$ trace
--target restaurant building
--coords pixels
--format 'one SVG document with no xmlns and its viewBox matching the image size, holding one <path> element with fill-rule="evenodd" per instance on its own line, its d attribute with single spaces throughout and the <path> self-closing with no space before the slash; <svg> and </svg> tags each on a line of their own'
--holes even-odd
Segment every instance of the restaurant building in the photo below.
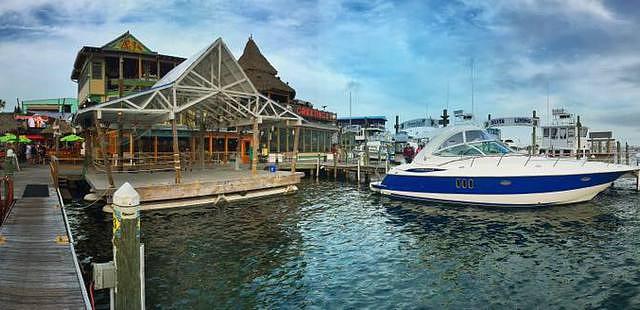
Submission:
<svg viewBox="0 0 640 310">
<path fill-rule="evenodd" d="M 275 101 L 284 105 L 305 119 L 300 129 L 299 149 L 301 153 L 325 153 L 330 152 L 332 144 L 337 142 L 336 113 L 315 108 L 311 102 L 296 99 L 296 90 L 287 83 L 281 80 L 277 71 L 261 52 L 255 41 L 250 37 L 238 62 L 252 83 L 261 94 Z M 267 128 L 259 134 L 262 153 L 280 153 L 291 148 L 293 144 L 293 134 L 291 129 L 287 129 L 281 125 Z"/>
<path fill-rule="evenodd" d="M 128 31 L 113 40 L 100 47 L 85 46 L 81 48 L 76 57 L 70 79 L 78 83 L 78 91 L 77 102 L 89 105 L 103 102 L 146 89 L 150 87 L 167 73 L 184 60 L 184 58 L 160 54 L 151 50 Z"/>
</svg>

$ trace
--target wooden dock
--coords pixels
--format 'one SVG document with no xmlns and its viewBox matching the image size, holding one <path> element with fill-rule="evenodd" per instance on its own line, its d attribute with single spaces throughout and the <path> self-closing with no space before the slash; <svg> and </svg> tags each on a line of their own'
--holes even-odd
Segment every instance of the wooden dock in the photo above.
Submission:
<svg viewBox="0 0 640 310">
<path fill-rule="evenodd" d="M 175 184 L 175 175 L 173 171 L 140 172 L 132 173 L 127 172 L 113 174 L 115 188 L 109 189 L 109 184 L 105 174 L 92 169 L 87 172 L 85 178 L 95 194 L 99 197 L 105 196 L 109 201 L 109 195 L 127 181 L 139 192 L 142 205 L 152 202 L 158 202 L 162 204 L 169 200 L 183 200 L 188 206 L 190 201 L 198 201 L 204 198 L 208 203 L 220 200 L 237 200 L 244 197 L 248 199 L 262 196 L 293 192 L 297 190 L 296 184 L 300 182 L 301 175 L 287 171 L 271 172 L 259 169 L 255 175 L 245 168 L 237 170 L 230 166 L 217 166 L 213 168 L 196 168 L 182 172 L 182 179 L 180 184 Z"/>
<path fill-rule="evenodd" d="M 14 190 L 16 202 L 4 224 L 0 228 L 0 309 L 91 309 L 90 304 L 77 261 L 63 205 L 59 199 L 58 192 L 51 184 L 48 166 L 27 167 L 14 175 Z M 49 197 L 22 197 L 26 184 L 47 184 Z"/>
</svg>

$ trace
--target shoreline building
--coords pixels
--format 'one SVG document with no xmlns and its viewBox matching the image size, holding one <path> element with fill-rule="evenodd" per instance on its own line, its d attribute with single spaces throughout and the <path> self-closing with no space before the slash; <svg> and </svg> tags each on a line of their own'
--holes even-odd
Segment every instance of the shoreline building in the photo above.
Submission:
<svg viewBox="0 0 640 310">
<path fill-rule="evenodd" d="M 566 157 L 578 155 L 578 149 L 584 155 L 588 155 L 589 151 L 587 135 L 589 128 L 583 126 L 579 130 L 575 115 L 562 108 L 552 110 L 553 119 L 550 124 L 541 126 L 542 131 L 542 135 L 538 137 L 539 154 L 544 154 L 552 156 L 561 156 Z M 580 136 L 580 145 L 578 145 L 578 133 Z"/>
<path fill-rule="evenodd" d="M 184 58 L 160 54 L 151 50 L 128 31 L 100 47 L 83 46 L 77 54 L 71 75 L 71 80 L 78 83 L 78 90 L 77 101 L 82 105 L 88 106 L 124 96 L 136 92 L 147 89 L 179 64 L 185 60 Z"/>
<path fill-rule="evenodd" d="M 609 160 L 613 159 L 618 151 L 617 148 L 617 143 L 612 131 L 593 131 L 589 132 L 589 136 L 588 143 L 590 147 L 591 157 L 601 160 Z"/>
<path fill-rule="evenodd" d="M 330 152 L 332 144 L 337 143 L 337 133 L 338 129 L 335 124 L 337 117 L 336 113 L 315 108 L 311 102 L 296 99 L 296 90 L 278 76 L 278 72 L 262 53 L 251 36 L 245 45 L 242 56 L 237 61 L 258 92 L 270 99 L 282 104 L 297 114 L 304 118 L 305 122 L 300 127 L 299 151 L 302 157 L 316 158 L 319 153 L 326 153 Z M 261 155 L 267 155 L 273 153 L 280 153 L 293 145 L 293 132 L 280 124 L 264 129 L 260 134 Z"/>
</svg>

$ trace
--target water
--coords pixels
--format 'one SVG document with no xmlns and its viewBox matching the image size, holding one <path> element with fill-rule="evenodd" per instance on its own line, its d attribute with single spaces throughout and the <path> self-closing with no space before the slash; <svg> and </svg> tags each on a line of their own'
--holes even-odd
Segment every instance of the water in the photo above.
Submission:
<svg viewBox="0 0 640 310">
<path fill-rule="evenodd" d="M 640 195 L 632 190 L 632 180 L 622 180 L 589 203 L 529 210 L 499 210 L 483 208 L 417 204 L 381 197 L 351 184 L 304 181 L 299 192 L 292 196 L 264 199 L 260 201 L 147 212 L 142 215 L 142 237 L 146 250 L 146 302 L 148 308 L 168 309 L 183 308 L 405 308 L 640 308 Z M 71 205 L 69 212 L 80 258 L 84 266 L 92 262 L 104 262 L 111 259 L 111 217 L 91 208 Z M 103 306 L 107 301 L 105 293 L 96 293 L 97 302 Z"/>
</svg>

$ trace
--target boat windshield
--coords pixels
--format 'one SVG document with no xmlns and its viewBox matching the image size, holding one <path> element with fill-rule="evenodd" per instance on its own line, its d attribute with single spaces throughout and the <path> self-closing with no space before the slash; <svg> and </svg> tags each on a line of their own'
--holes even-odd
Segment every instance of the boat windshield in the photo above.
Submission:
<svg viewBox="0 0 640 310">
<path fill-rule="evenodd" d="M 440 156 L 481 156 L 502 155 L 512 153 L 511 149 L 502 143 L 498 141 L 492 136 L 485 131 L 481 130 L 464 131 L 464 140 L 462 132 L 457 133 L 441 144 L 438 151 L 433 155 Z"/>
</svg>

